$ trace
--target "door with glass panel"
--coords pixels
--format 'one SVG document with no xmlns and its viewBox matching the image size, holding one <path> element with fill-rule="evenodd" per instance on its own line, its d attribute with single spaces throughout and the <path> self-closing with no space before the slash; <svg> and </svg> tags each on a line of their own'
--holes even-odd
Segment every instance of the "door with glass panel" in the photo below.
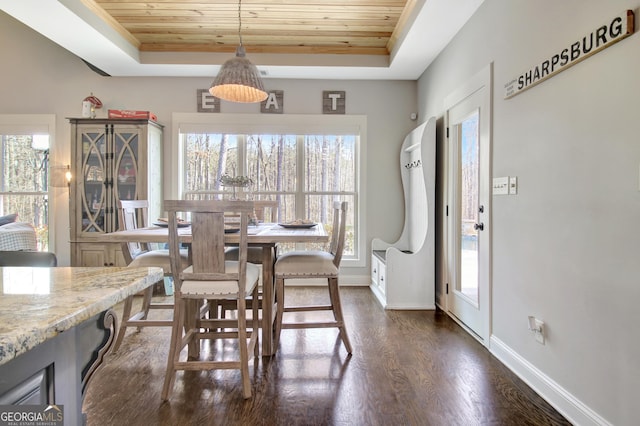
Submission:
<svg viewBox="0 0 640 426">
<path fill-rule="evenodd" d="M 448 144 L 448 189 L 447 200 L 448 212 L 447 265 L 448 285 L 447 306 L 448 312 L 487 345 L 489 332 L 490 298 L 489 284 L 490 272 L 490 223 L 489 219 L 490 197 L 490 149 L 488 88 L 483 85 L 460 99 L 447 109 L 447 117 L 449 133 Z"/>
</svg>

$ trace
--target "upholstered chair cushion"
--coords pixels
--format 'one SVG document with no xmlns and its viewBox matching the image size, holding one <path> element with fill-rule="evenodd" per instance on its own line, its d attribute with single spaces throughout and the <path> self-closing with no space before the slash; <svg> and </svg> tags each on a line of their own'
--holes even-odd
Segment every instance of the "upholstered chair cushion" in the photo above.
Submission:
<svg viewBox="0 0 640 426">
<path fill-rule="evenodd" d="M 258 264 L 262 264 L 262 259 L 263 253 L 261 247 L 248 247 L 247 252 L 247 262 Z M 225 254 L 225 260 L 231 260 L 238 261 L 238 251 L 239 251 L 237 247 L 231 247 L 226 249 Z"/>
<path fill-rule="evenodd" d="M 142 253 L 135 258 L 128 266 L 131 267 L 162 267 L 165 275 L 171 274 L 171 269 L 169 251 L 168 249 L 161 249 L 159 250 L 153 250 Z M 183 269 L 189 266 L 188 259 L 188 250 L 183 248 L 180 253 Z"/>
<path fill-rule="evenodd" d="M 229 295 L 238 293 L 238 286 L 237 281 L 196 281 L 184 280 L 181 285 L 181 291 L 184 295 L 189 294 L 194 295 L 199 294 L 210 294 Z M 246 277 L 245 288 L 246 294 L 251 294 L 256 284 L 261 271 L 258 266 L 251 263 L 247 263 L 246 268 Z M 237 273 L 238 269 L 238 262 L 232 261 L 225 261 L 225 269 L 227 273 Z M 185 273 L 192 273 L 192 266 L 190 266 L 183 271 Z"/>
<path fill-rule="evenodd" d="M 294 251 L 279 256 L 276 262 L 275 271 L 277 277 L 311 277 L 315 275 L 326 277 L 329 276 L 337 276 L 339 271 L 337 267 L 333 264 L 334 259 L 333 255 L 324 251 Z"/>
</svg>

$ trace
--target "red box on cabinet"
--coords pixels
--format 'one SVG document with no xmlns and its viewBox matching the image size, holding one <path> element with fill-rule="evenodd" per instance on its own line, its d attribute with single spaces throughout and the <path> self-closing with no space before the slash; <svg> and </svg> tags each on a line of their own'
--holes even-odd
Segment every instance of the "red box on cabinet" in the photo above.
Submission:
<svg viewBox="0 0 640 426">
<path fill-rule="evenodd" d="M 108 118 L 117 118 L 140 119 L 146 119 L 151 120 L 157 122 L 157 116 L 149 111 L 130 110 L 126 110 L 108 109 Z"/>
</svg>

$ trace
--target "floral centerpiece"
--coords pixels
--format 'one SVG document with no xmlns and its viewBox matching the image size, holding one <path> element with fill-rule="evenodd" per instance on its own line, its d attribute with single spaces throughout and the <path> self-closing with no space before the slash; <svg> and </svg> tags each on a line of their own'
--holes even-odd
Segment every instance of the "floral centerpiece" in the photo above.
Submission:
<svg viewBox="0 0 640 426">
<path fill-rule="evenodd" d="M 247 187 L 253 183 L 252 179 L 247 176 L 237 176 L 233 177 L 225 173 L 220 179 L 220 183 L 224 186 L 231 187 Z"/>
<path fill-rule="evenodd" d="M 233 177 L 225 173 L 219 180 L 222 186 L 227 187 L 231 187 L 233 192 L 232 193 L 232 199 L 237 199 L 236 188 L 247 188 L 253 183 L 252 179 L 247 176 L 237 176 Z"/>
</svg>

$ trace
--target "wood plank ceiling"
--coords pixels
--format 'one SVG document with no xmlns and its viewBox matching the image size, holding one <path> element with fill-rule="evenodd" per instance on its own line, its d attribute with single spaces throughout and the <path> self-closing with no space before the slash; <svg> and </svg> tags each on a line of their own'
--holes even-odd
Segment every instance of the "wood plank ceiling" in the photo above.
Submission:
<svg viewBox="0 0 640 426">
<path fill-rule="evenodd" d="M 398 39 L 417 0 L 241 0 L 241 31 L 243 44 L 249 53 L 388 55 Z M 153 0 L 145 1 L 123 0 L 82 0 L 86 5 L 141 51 L 156 52 L 234 52 L 239 43 L 238 1 L 220 0 L 211 1 L 195 0 Z"/>
</svg>

